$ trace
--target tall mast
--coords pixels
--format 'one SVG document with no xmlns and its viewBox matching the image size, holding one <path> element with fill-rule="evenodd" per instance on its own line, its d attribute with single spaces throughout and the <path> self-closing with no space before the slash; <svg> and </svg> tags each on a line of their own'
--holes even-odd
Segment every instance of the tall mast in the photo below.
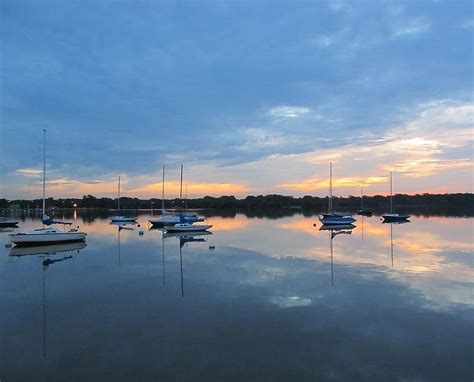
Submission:
<svg viewBox="0 0 474 382">
<path fill-rule="evenodd" d="M 330 162 L 330 179 L 329 196 L 329 212 L 332 212 L 333 208 L 332 197 L 332 162 Z"/>
<path fill-rule="evenodd" d="M 118 180 L 118 199 L 117 197 L 118 201 L 118 210 L 120 210 L 120 183 L 121 179 L 119 175 Z"/>
<path fill-rule="evenodd" d="M 165 209 L 164 201 L 165 183 L 165 165 L 163 165 L 162 183 L 162 215 Z"/>
<path fill-rule="evenodd" d="M 390 171 L 390 213 L 393 213 L 393 209 L 392 192 L 392 171 Z"/>
<path fill-rule="evenodd" d="M 45 218 L 46 212 L 46 198 L 45 200 L 46 194 L 46 129 L 43 129 L 43 200 L 42 204 L 43 214 L 42 220 L 46 219 Z"/>
<path fill-rule="evenodd" d="M 361 209 L 363 212 L 363 187 L 361 187 Z"/>
<path fill-rule="evenodd" d="M 188 196 L 187 189 L 187 183 L 185 186 L 185 210 L 187 213 L 187 200 Z"/>
<path fill-rule="evenodd" d="M 180 183 L 180 209 L 182 209 L 182 190 L 183 174 L 183 165 L 181 165 Z"/>
</svg>

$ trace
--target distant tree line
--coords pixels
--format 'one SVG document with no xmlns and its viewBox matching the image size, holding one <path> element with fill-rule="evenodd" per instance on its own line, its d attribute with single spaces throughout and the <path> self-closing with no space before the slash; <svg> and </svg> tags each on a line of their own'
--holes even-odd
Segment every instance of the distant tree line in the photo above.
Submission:
<svg viewBox="0 0 474 382">
<path fill-rule="evenodd" d="M 272 194 L 270 195 L 248 196 L 242 199 L 231 196 L 212 197 L 208 196 L 189 200 L 169 199 L 165 200 L 165 209 L 178 209 L 182 208 L 199 209 L 254 210 L 252 211 L 265 210 L 300 209 L 311 211 L 323 211 L 327 209 L 328 203 L 328 197 L 321 198 L 313 196 L 295 197 Z M 424 194 L 412 195 L 399 194 L 393 195 L 393 206 L 396 211 L 424 209 L 429 208 L 431 212 L 444 213 L 450 213 L 460 215 L 474 215 L 474 194 L 470 193 L 440 194 Z M 81 198 L 62 198 L 56 199 L 50 198 L 46 201 L 48 208 L 65 209 L 115 209 L 117 205 L 117 199 L 102 197 L 98 198 L 91 195 L 86 195 Z M 142 199 L 126 197 L 121 197 L 120 204 L 122 209 L 136 210 L 141 209 L 161 209 L 162 199 Z M 334 210 L 354 212 L 361 208 L 361 198 L 354 196 L 346 197 L 333 197 Z M 27 200 L 12 200 L 0 199 L 0 209 L 14 208 L 23 209 L 30 209 L 41 208 L 42 203 L 41 199 Z M 386 212 L 389 208 L 389 197 L 376 195 L 374 196 L 364 196 L 364 208 L 372 209 L 376 212 Z"/>
</svg>

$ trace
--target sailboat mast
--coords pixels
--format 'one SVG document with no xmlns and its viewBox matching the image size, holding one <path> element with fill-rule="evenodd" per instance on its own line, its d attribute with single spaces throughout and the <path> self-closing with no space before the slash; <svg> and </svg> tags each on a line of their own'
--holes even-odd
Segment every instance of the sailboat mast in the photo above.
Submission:
<svg viewBox="0 0 474 382">
<path fill-rule="evenodd" d="M 187 183 L 185 186 L 185 211 L 187 212 L 188 205 L 187 202 L 188 204 L 187 200 L 188 196 L 187 189 Z"/>
<path fill-rule="evenodd" d="M 165 165 L 163 165 L 162 183 L 162 214 L 164 213 L 165 207 L 164 202 L 165 184 Z"/>
<path fill-rule="evenodd" d="M 390 171 L 390 213 L 393 213 L 393 209 L 392 192 L 392 171 Z"/>
<path fill-rule="evenodd" d="M 45 218 L 46 212 L 46 198 L 45 200 L 46 194 L 46 129 L 43 129 L 43 191 L 42 189 L 43 195 L 42 208 L 43 212 L 42 213 L 43 215 L 42 220 L 46 219 Z"/>
<path fill-rule="evenodd" d="M 363 189 L 361 186 L 361 208 L 362 212 L 364 207 L 363 206 Z"/>
<path fill-rule="evenodd" d="M 332 212 L 333 208 L 332 197 L 333 197 L 332 192 L 332 162 L 330 162 L 330 179 L 329 196 L 329 212 Z"/>
<path fill-rule="evenodd" d="M 183 174 L 183 165 L 181 165 L 180 183 L 180 210 L 182 207 L 182 190 Z"/>
<path fill-rule="evenodd" d="M 120 210 L 120 183 L 121 179 L 119 175 L 118 180 L 118 203 L 117 201 L 118 205 L 118 210 Z"/>
</svg>

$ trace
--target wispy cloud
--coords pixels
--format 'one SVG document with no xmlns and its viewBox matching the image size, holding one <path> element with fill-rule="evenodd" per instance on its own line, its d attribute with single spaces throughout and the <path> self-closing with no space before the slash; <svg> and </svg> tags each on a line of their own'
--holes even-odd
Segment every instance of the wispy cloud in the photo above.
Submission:
<svg viewBox="0 0 474 382">
<path fill-rule="evenodd" d="M 309 113 L 310 109 L 306 107 L 296 106 L 278 106 L 269 110 L 268 113 L 271 116 L 287 118 L 295 118 Z"/>
<path fill-rule="evenodd" d="M 32 177 L 37 178 L 35 177 L 40 177 L 43 171 L 39 169 L 27 168 L 24 168 L 20 169 L 16 169 L 15 172 L 16 174 L 27 177 Z"/>
<path fill-rule="evenodd" d="M 392 37 L 397 38 L 405 36 L 409 36 L 416 35 L 422 33 L 428 32 L 431 28 L 431 24 L 429 20 L 424 17 L 419 17 L 409 20 L 402 20 L 399 24 L 394 26 L 392 32 Z"/>
</svg>

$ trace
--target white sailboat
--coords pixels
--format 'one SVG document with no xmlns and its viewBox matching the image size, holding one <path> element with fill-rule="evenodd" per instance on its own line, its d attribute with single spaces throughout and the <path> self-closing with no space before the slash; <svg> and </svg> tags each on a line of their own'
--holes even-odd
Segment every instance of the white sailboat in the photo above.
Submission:
<svg viewBox="0 0 474 382">
<path fill-rule="evenodd" d="M 329 225 L 345 225 L 354 223 L 357 220 L 350 215 L 345 213 L 334 212 L 333 208 L 333 204 L 332 197 L 333 199 L 332 190 L 332 162 L 330 162 L 330 180 L 328 208 L 328 213 L 323 213 L 319 220 L 321 223 Z"/>
<path fill-rule="evenodd" d="M 406 215 L 395 213 L 393 213 L 393 209 L 392 182 L 392 171 L 390 171 L 390 213 L 388 214 L 383 215 L 384 223 L 399 222 L 407 222 L 410 217 L 410 215 Z"/>
<path fill-rule="evenodd" d="M 111 222 L 117 223 L 126 222 L 135 222 L 137 219 L 137 217 L 131 216 L 118 215 L 110 217 Z M 120 191 L 121 179 L 119 175 L 118 182 L 118 187 L 117 206 L 117 210 L 120 211 Z"/>
<path fill-rule="evenodd" d="M 180 211 L 178 216 L 180 221 L 177 223 L 166 225 L 164 227 L 167 232 L 189 232 L 206 231 L 212 227 L 212 225 L 196 225 L 189 221 L 187 217 Z M 183 165 L 181 165 L 180 188 L 180 202 L 182 202 L 182 192 L 183 170 Z"/>
<path fill-rule="evenodd" d="M 55 243 L 62 243 L 78 241 L 84 241 L 87 234 L 79 231 L 76 229 L 71 229 L 65 232 L 53 227 L 44 228 L 44 222 L 43 224 L 43 228 L 32 230 L 34 231 L 16 233 L 10 235 L 10 241 L 16 245 L 39 245 Z M 43 201 L 42 205 L 43 221 L 47 219 L 46 210 L 46 130 L 43 130 L 43 145 L 44 149 L 43 156 Z"/>
<path fill-rule="evenodd" d="M 201 222 L 205 220 L 197 216 L 197 213 L 192 211 L 188 211 L 177 213 L 173 211 L 169 211 L 165 210 L 165 165 L 163 165 L 162 174 L 162 207 L 161 211 L 162 215 L 159 219 L 149 219 L 149 223 L 154 227 L 160 227 L 169 226 L 173 225 L 178 224 L 183 220 L 187 223 Z"/>
</svg>

